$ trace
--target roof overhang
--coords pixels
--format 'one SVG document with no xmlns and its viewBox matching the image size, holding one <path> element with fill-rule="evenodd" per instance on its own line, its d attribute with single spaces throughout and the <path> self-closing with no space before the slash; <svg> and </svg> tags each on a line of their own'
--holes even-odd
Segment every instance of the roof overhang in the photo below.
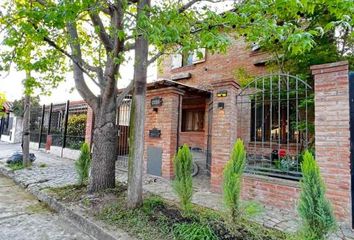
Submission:
<svg viewBox="0 0 354 240">
<path fill-rule="evenodd" d="M 158 80 L 147 84 L 147 90 L 159 89 L 163 88 L 174 87 L 184 91 L 187 93 L 192 94 L 199 95 L 210 96 L 211 94 L 211 92 L 206 90 L 201 89 L 191 86 L 178 82 L 166 79 L 161 79 L 163 80 Z"/>
</svg>

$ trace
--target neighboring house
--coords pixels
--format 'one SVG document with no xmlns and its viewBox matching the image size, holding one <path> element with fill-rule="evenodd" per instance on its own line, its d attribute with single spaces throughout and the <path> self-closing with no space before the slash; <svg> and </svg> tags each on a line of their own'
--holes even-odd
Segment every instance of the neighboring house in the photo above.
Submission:
<svg viewBox="0 0 354 240">
<path fill-rule="evenodd" d="M 12 111 L 12 103 L 10 102 L 5 102 L 4 106 L 1 107 L 3 107 L 3 111 L 5 114 L 0 120 L 0 131 L 1 141 L 3 141 L 11 143 L 20 143 L 22 140 L 22 117 L 16 117 Z"/>
</svg>

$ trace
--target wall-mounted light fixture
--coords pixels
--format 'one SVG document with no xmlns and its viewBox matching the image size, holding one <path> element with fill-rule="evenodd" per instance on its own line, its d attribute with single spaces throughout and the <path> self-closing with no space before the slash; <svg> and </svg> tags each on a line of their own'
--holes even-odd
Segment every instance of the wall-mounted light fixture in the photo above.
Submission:
<svg viewBox="0 0 354 240">
<path fill-rule="evenodd" d="M 218 102 L 218 106 L 217 104 L 219 110 L 223 110 L 224 108 L 224 102 Z"/>
<path fill-rule="evenodd" d="M 227 97 L 227 90 L 223 90 L 218 92 L 217 93 L 217 97 Z"/>
</svg>

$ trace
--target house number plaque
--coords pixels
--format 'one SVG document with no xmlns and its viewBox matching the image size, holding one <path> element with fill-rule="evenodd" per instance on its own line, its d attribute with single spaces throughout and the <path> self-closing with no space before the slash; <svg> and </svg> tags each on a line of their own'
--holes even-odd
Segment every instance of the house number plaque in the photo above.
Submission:
<svg viewBox="0 0 354 240">
<path fill-rule="evenodd" d="M 158 128 L 154 128 L 150 130 L 149 131 L 149 137 L 154 138 L 160 138 L 161 134 L 161 130 L 157 129 Z"/>
</svg>

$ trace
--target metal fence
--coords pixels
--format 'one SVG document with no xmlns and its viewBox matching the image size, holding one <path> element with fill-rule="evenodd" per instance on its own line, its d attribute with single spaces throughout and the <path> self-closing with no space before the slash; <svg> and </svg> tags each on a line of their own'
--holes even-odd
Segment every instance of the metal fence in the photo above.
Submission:
<svg viewBox="0 0 354 240">
<path fill-rule="evenodd" d="M 80 149 L 81 146 L 85 141 L 86 122 L 87 118 L 87 105 L 85 104 L 82 104 L 70 107 L 69 106 L 69 111 L 66 138 L 66 145 L 65 147 L 73 149 Z"/>
<path fill-rule="evenodd" d="M 58 104 L 43 105 L 42 107 L 32 108 L 30 116 L 30 141 L 38 143 L 38 148 L 43 148 L 47 145 L 55 146 L 64 148 L 79 149 L 85 140 L 85 136 L 87 112 L 87 103 L 78 102 L 71 102 L 67 101 L 66 103 Z"/>
<path fill-rule="evenodd" d="M 130 115 L 131 103 L 131 99 L 125 99 L 125 100 L 122 105 L 118 108 L 117 115 L 118 134 L 117 153 L 117 159 L 116 166 L 122 170 L 126 170 L 128 167 L 129 144 L 129 135 Z"/>
<path fill-rule="evenodd" d="M 32 107 L 30 111 L 30 141 L 33 142 L 39 143 L 40 141 L 40 130 L 42 122 L 42 108 L 40 107 Z"/>
<path fill-rule="evenodd" d="M 301 177 L 301 171 L 300 167 L 303 151 L 311 147 L 311 139 L 313 139 L 313 104 L 311 104 L 313 99 L 311 86 L 304 81 L 297 77 L 286 74 L 273 74 L 257 78 L 246 86 L 237 96 L 237 135 L 244 140 L 247 150 L 247 172 L 262 175 L 297 180 Z"/>
</svg>

